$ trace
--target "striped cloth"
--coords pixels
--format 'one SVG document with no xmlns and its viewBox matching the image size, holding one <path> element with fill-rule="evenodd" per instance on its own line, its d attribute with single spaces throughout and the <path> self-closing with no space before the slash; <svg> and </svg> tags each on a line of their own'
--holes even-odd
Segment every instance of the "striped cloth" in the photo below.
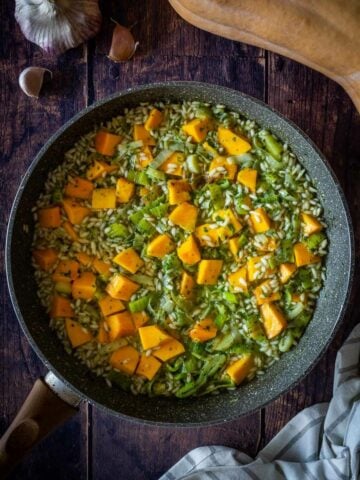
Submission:
<svg viewBox="0 0 360 480">
<path fill-rule="evenodd" d="M 177 480 L 181 479 L 192 480 L 276 480 L 280 479 L 299 480 L 347 480 L 351 479 L 356 480 L 360 479 L 360 377 L 359 370 L 360 348 L 360 323 L 355 328 L 338 352 L 336 360 L 333 393 L 333 397 L 330 403 L 317 404 L 304 410 L 295 416 L 258 455 L 255 459 L 237 450 L 221 446 L 198 447 L 186 455 L 166 473 L 159 480 Z"/>
</svg>

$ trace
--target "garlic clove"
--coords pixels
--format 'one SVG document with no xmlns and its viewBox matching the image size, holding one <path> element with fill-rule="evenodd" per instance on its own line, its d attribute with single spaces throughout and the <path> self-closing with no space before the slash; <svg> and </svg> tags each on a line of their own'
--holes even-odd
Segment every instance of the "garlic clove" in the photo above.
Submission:
<svg viewBox="0 0 360 480">
<path fill-rule="evenodd" d="M 115 62 L 122 62 L 130 59 L 134 55 L 139 44 L 139 42 L 135 42 L 135 40 L 129 28 L 127 28 L 115 22 L 116 24 L 113 33 L 111 47 L 108 56 L 109 59 Z"/>
<path fill-rule="evenodd" d="M 49 53 L 54 54 L 60 54 L 71 48 L 76 47 L 98 33 L 101 25 L 102 17 L 97 0 L 16 0 L 15 17 L 25 37 L 30 41 L 36 44 Z"/>
<path fill-rule="evenodd" d="M 46 73 L 50 73 L 50 78 L 52 78 L 52 72 L 46 68 L 36 67 L 28 67 L 22 71 L 19 77 L 19 85 L 22 90 L 27 96 L 32 97 L 38 98 L 42 87 L 44 82 L 44 77 Z"/>
</svg>

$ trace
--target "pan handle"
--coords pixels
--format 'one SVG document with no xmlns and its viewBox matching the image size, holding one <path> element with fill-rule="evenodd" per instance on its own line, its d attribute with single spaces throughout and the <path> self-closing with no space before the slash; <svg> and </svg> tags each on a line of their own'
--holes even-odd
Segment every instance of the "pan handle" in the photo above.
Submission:
<svg viewBox="0 0 360 480">
<path fill-rule="evenodd" d="M 37 379 L 33 387 L 15 418 L 10 425 L 0 440 L 0 479 L 5 478 L 11 471 L 33 447 L 36 444 L 49 434 L 52 430 L 59 426 L 69 418 L 77 413 L 79 404 L 81 400 L 76 394 L 65 385 L 50 371 L 43 379 Z"/>
</svg>

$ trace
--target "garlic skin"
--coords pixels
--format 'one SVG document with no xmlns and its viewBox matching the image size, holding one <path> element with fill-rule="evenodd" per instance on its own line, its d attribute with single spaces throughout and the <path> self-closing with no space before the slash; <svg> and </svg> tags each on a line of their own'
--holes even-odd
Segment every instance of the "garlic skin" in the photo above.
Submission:
<svg viewBox="0 0 360 480">
<path fill-rule="evenodd" d="M 36 67 L 28 67 L 22 71 L 19 77 L 19 85 L 22 90 L 27 96 L 32 97 L 38 98 L 44 81 L 44 77 L 46 73 L 49 73 L 52 79 L 52 72 L 46 68 Z"/>
<path fill-rule="evenodd" d="M 123 26 L 116 22 L 114 22 L 115 24 L 112 37 L 112 41 L 109 53 L 108 58 L 116 63 L 123 62 L 130 59 L 134 55 L 139 44 L 139 42 L 135 42 L 133 35 L 129 29 Z"/>
<path fill-rule="evenodd" d="M 25 37 L 30 41 L 38 45 L 48 53 L 53 54 L 60 54 L 79 45 L 95 35 L 99 31 L 102 19 L 98 3 L 98 0 L 16 0 L 15 17 Z"/>
</svg>

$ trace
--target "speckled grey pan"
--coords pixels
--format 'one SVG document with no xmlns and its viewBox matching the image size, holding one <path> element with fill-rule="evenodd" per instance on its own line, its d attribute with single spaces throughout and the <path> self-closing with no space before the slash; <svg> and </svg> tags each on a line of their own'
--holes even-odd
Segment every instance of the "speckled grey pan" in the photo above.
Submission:
<svg viewBox="0 0 360 480">
<path fill-rule="evenodd" d="M 306 135 L 280 115 L 259 101 L 235 91 L 214 85 L 190 82 L 171 82 L 137 87 L 121 92 L 82 111 L 58 131 L 41 150 L 24 177 L 14 202 L 8 229 L 6 249 L 6 262 L 8 282 L 13 305 L 20 323 L 32 346 L 47 367 L 69 385 L 82 397 L 98 407 L 116 415 L 130 417 L 147 423 L 168 424 L 179 426 L 207 425 L 232 419 L 260 408 L 283 393 L 305 376 L 328 345 L 343 316 L 348 301 L 354 266 L 352 227 L 344 196 L 338 182 L 326 161 Z M 115 389 L 109 390 L 102 379 L 94 376 L 90 371 L 64 352 L 62 345 L 48 327 L 48 319 L 36 296 L 36 287 L 31 266 L 31 241 L 33 233 L 33 222 L 30 209 L 41 191 L 49 171 L 62 162 L 64 153 L 82 135 L 92 129 L 95 124 L 120 114 L 125 106 L 136 106 L 139 102 L 154 101 L 161 99 L 174 101 L 187 100 L 198 100 L 224 104 L 231 109 L 244 113 L 261 125 L 270 129 L 289 144 L 309 173 L 318 189 L 324 208 L 330 241 L 329 254 L 327 258 L 327 279 L 319 299 L 314 317 L 297 347 L 285 355 L 261 377 L 231 393 L 183 400 L 134 396 Z M 24 231 L 23 224 L 30 225 L 29 232 Z"/>
</svg>

